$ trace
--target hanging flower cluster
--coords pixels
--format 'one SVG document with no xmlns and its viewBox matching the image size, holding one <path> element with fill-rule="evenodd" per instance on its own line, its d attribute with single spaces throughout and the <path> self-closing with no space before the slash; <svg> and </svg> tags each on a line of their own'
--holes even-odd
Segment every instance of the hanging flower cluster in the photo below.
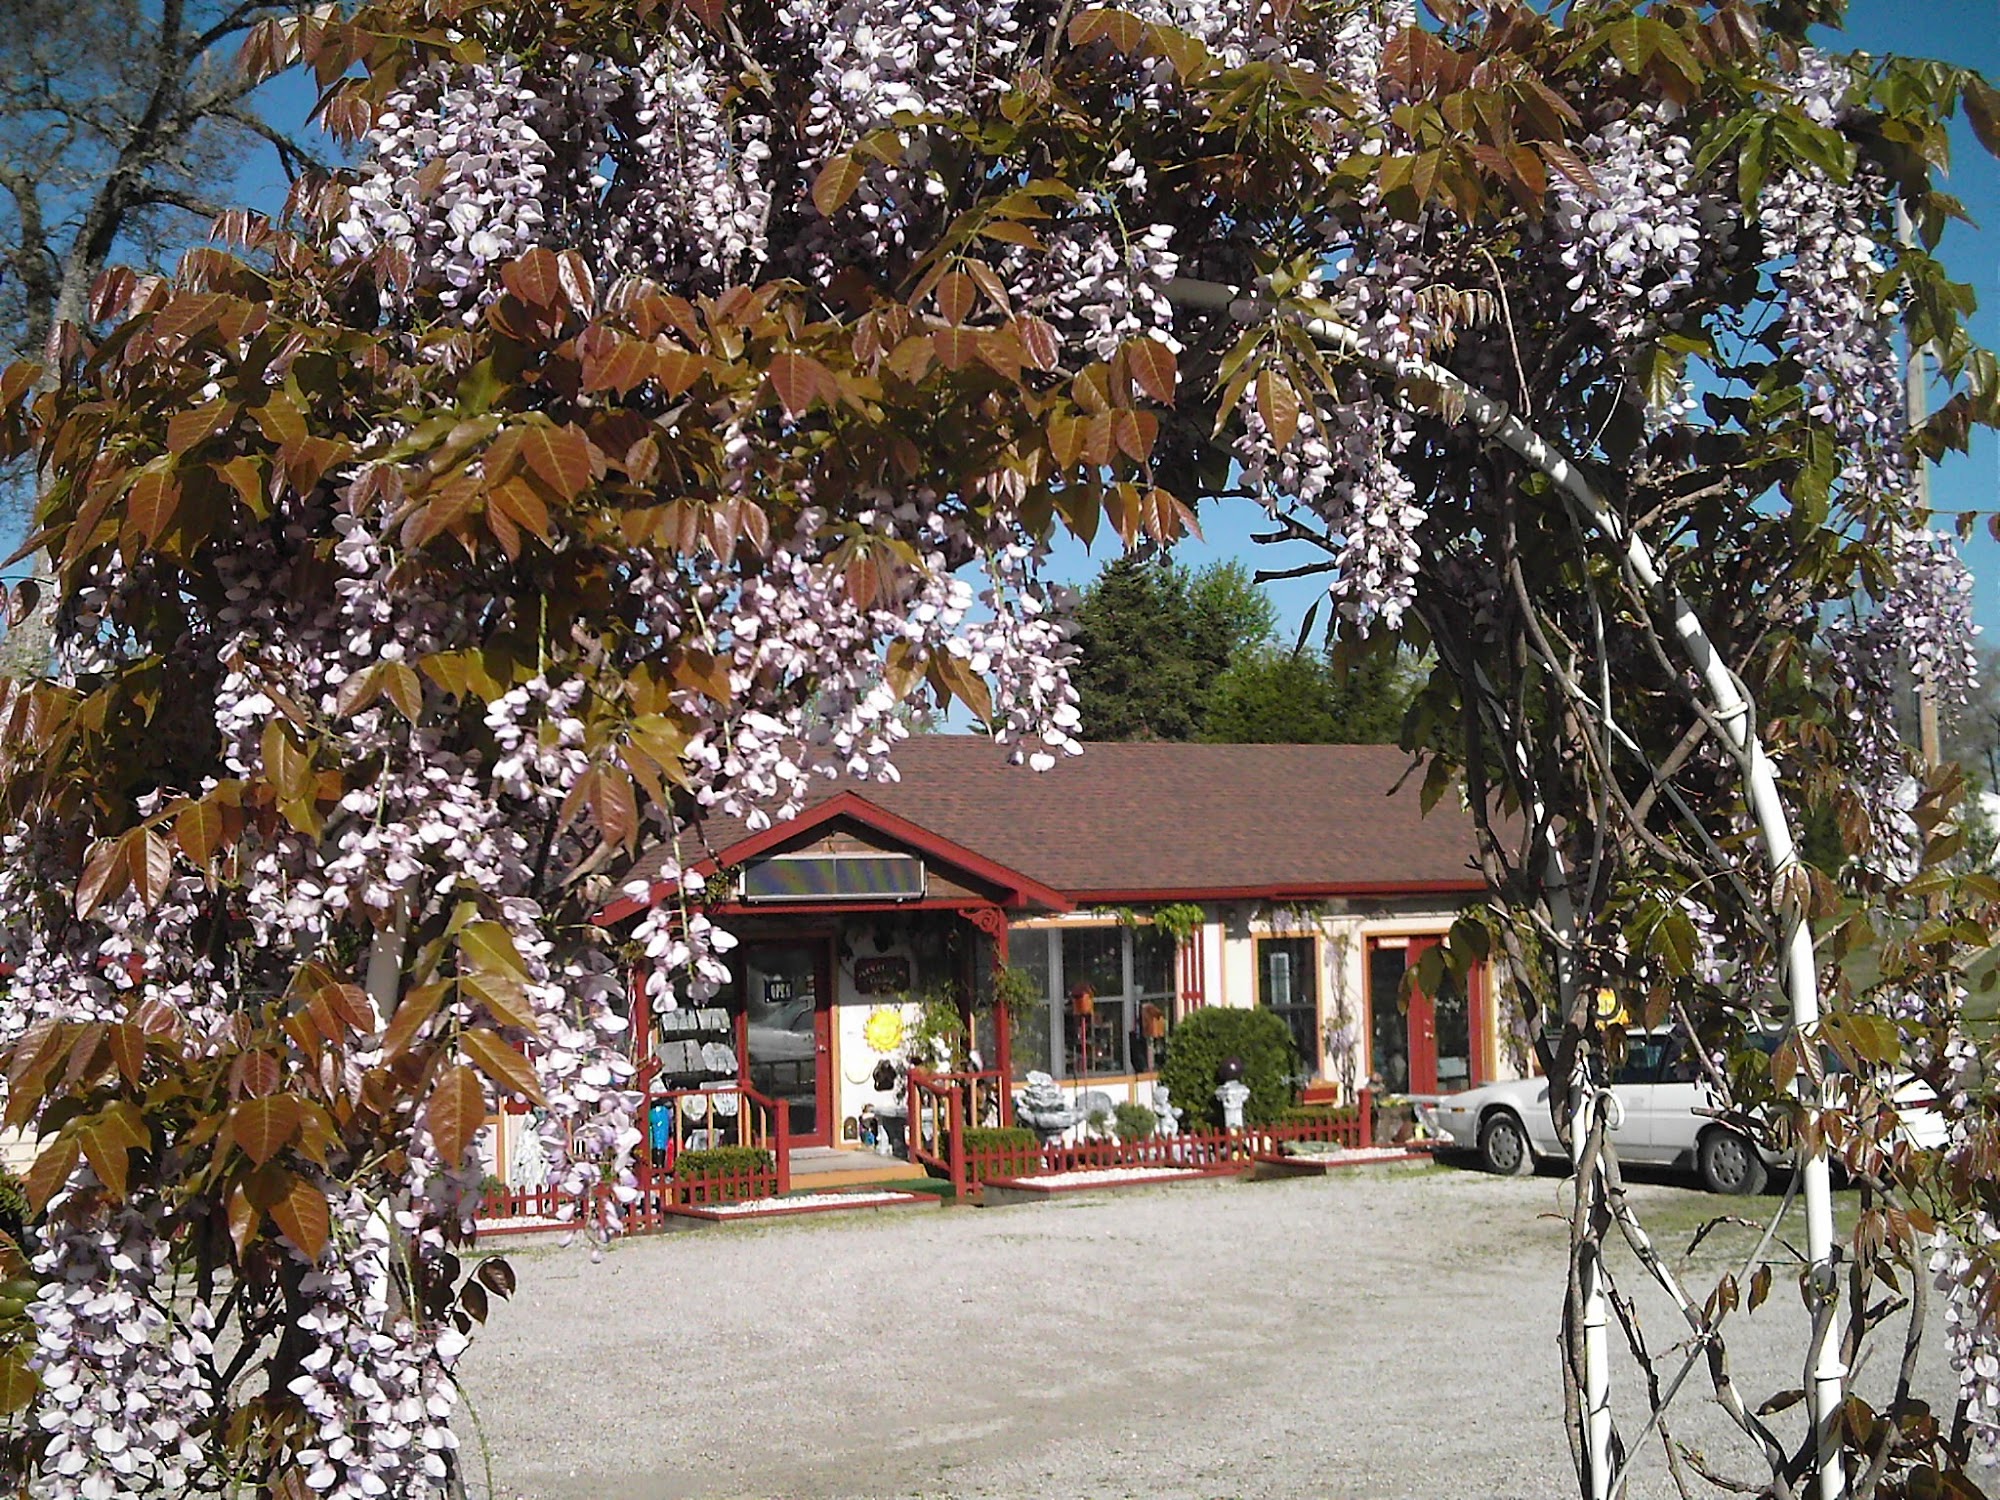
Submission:
<svg viewBox="0 0 2000 1500">
<path fill-rule="evenodd" d="M 120 1495 L 153 1496 L 184 1494 L 207 1461 L 196 1435 L 210 1420 L 213 1403 L 202 1362 L 211 1351 L 212 1314 L 199 1300 L 187 1308 L 174 1308 L 166 1276 L 170 1251 L 158 1205 L 108 1204 L 86 1168 L 50 1206 L 44 1249 L 34 1263 L 45 1284 L 31 1311 L 37 1330 L 37 1365 L 44 1393 L 35 1416 L 48 1441 L 41 1493 L 58 1500 L 111 1500 Z"/>
<path fill-rule="evenodd" d="M 1677 128 L 1670 109 L 1645 107 L 1604 124 L 1583 142 L 1580 153 L 1588 166 L 1595 191 L 1561 177 L 1552 185 L 1556 209 L 1553 229 L 1561 245 L 1560 261 L 1570 269 L 1575 311 L 1596 320 L 1616 347 L 1627 348 L 1662 330 L 1694 283 L 1708 232 L 1711 204 L 1697 186 L 1692 142 Z"/>
</svg>

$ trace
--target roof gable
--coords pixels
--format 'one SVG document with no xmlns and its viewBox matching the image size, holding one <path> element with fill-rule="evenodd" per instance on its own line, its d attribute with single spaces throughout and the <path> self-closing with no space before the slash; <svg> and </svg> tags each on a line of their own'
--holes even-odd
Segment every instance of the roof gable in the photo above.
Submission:
<svg viewBox="0 0 2000 1500">
<path fill-rule="evenodd" d="M 833 793 L 793 818 L 754 833 L 745 832 L 688 868 L 705 875 L 810 845 L 839 830 L 860 833 L 868 845 L 919 854 L 967 899 L 990 901 L 1012 909 L 1070 910 L 1075 904 L 1058 890 L 880 806 L 851 789 Z M 626 896 L 605 909 L 601 920 L 617 922 L 672 894 L 673 886 L 655 884 L 645 898 Z M 633 878 L 646 878 L 643 860 Z"/>
</svg>

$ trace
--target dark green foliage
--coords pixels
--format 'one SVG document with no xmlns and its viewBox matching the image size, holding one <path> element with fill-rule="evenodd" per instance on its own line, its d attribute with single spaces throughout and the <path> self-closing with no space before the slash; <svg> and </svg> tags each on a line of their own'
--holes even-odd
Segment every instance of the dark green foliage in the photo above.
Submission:
<svg viewBox="0 0 2000 1500">
<path fill-rule="evenodd" d="M 1115 1132 L 1121 1141 L 1131 1141 L 1149 1139 L 1154 1133 L 1158 1122 L 1152 1110 L 1136 1103 L 1123 1102 L 1116 1105 L 1114 1109 Z"/>
<path fill-rule="evenodd" d="M 973 1127 L 964 1131 L 967 1151 L 985 1151 L 1035 1149 L 1040 1142 L 1033 1131 L 1023 1127 Z"/>
<path fill-rule="evenodd" d="M 28 1195 L 22 1179 L 11 1172 L 0 1168 L 0 1231 L 13 1240 L 15 1244 L 24 1246 L 28 1243 L 26 1232 L 34 1217 Z"/>
<path fill-rule="evenodd" d="M 1159 1076 L 1177 1107 L 1185 1110 L 1189 1127 L 1220 1127 L 1222 1120 L 1221 1105 L 1215 1098 L 1221 1064 L 1232 1055 L 1244 1065 L 1243 1081 L 1252 1089 L 1244 1114 L 1247 1125 L 1275 1123 L 1294 1103 L 1293 1080 L 1299 1064 L 1289 1026 L 1268 1010 L 1210 1006 L 1193 1012 L 1171 1032 Z"/>
<path fill-rule="evenodd" d="M 1165 560 L 1128 554 L 1110 563 L 1088 589 L 1078 614 L 1078 661 L 1071 674 L 1079 693 L 1084 739 L 1191 741 L 1201 730 L 1204 692 L 1240 651 L 1268 638 L 1272 625 L 1271 607 L 1238 564 L 1223 565 L 1195 573 Z"/>
<path fill-rule="evenodd" d="M 774 1159 L 771 1152 L 760 1148 L 740 1146 L 726 1146 L 716 1148 L 684 1150 L 676 1158 L 673 1171 L 678 1178 L 718 1177 L 774 1170 Z"/>
<path fill-rule="evenodd" d="M 1293 1106 L 1282 1111 L 1277 1123 L 1287 1125 L 1306 1125 L 1339 1124 L 1354 1120 L 1357 1115 L 1356 1107 L 1351 1105 L 1311 1105 L 1307 1106 Z"/>
<path fill-rule="evenodd" d="M 1209 690 L 1199 739 L 1217 743 L 1335 743 L 1384 744 L 1397 742 L 1416 685 L 1411 669 L 1397 656 L 1376 652 L 1343 674 L 1326 654 L 1266 646 L 1241 652 Z"/>
<path fill-rule="evenodd" d="M 1096 740 L 1198 740 L 1216 743 L 1388 743 L 1396 741 L 1417 683 L 1414 672 L 1392 646 L 1368 652 L 1344 673 L 1325 651 L 1283 648 L 1275 642 L 1273 608 L 1240 565 L 1230 563 L 1193 571 L 1161 559 L 1127 555 L 1109 563 L 1088 590 L 1079 612 L 1078 662 L 1071 676 L 1078 687 L 1084 739 Z"/>
</svg>

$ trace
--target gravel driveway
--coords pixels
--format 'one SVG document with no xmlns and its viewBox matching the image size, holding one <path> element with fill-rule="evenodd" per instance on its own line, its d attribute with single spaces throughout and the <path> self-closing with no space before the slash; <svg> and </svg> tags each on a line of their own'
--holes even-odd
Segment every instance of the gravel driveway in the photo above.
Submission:
<svg viewBox="0 0 2000 1500">
<path fill-rule="evenodd" d="M 622 1242 L 593 1264 L 583 1250 L 514 1251 L 521 1289 L 476 1342 L 463 1371 L 491 1463 L 493 1500 L 666 1500 L 713 1497 L 1132 1496 L 1153 1500 L 1551 1496 L 1573 1493 L 1554 1350 L 1562 1287 L 1564 1183 L 1551 1177 L 1509 1181 L 1437 1166 L 1258 1184 L 1226 1181 L 1124 1191 L 1003 1209 L 916 1210 L 726 1227 Z M 1738 1383 L 1755 1399 L 1798 1381 L 1782 1368 L 1801 1357 L 1803 1312 L 1783 1281 L 1752 1323 L 1736 1331 Z M 1660 1184 L 1634 1189 L 1641 1206 L 1673 1228 L 1733 1205 Z M 1711 1407 L 1678 1419 L 1715 1466 L 1747 1476 L 1738 1441 Z M 1641 1297 L 1656 1347 L 1679 1336 L 1663 1297 Z M 1632 1486 L 1635 1500 L 1673 1493 L 1654 1461 Z M 477 1436 L 466 1432 L 474 1496 L 488 1496 Z M 1924 1381 L 1934 1399 L 1949 1387 L 1934 1341 Z M 1739 1257 L 1754 1237 L 1710 1243 Z M 1684 1402 L 1703 1396 L 1699 1370 Z"/>
</svg>

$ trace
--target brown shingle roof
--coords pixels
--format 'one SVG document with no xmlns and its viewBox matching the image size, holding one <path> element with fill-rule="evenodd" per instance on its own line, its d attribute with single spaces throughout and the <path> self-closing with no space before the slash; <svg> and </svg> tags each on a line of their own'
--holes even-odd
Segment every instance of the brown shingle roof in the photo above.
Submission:
<svg viewBox="0 0 2000 1500">
<path fill-rule="evenodd" d="M 1402 751 L 1386 746 L 1097 743 L 1045 773 L 1006 764 L 1006 752 L 980 736 L 913 736 L 896 753 L 899 783 L 828 782 L 815 803 L 845 790 L 986 857 L 1075 897 L 1133 900 L 1262 895 L 1277 897 L 1480 888 L 1472 822 L 1455 797 L 1445 796 L 1427 817 L 1419 812 L 1419 783 Z M 709 847 L 723 853 L 745 835 L 739 826 L 712 819 L 704 834 Z"/>
</svg>

